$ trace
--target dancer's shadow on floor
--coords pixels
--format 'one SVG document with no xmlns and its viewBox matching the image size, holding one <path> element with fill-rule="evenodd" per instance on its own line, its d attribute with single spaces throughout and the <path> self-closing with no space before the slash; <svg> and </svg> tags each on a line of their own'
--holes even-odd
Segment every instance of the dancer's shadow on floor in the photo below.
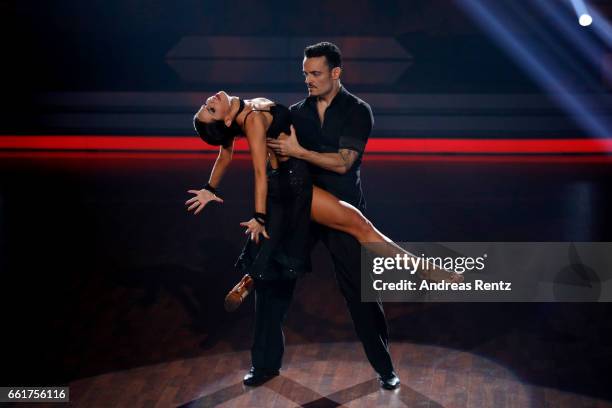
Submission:
<svg viewBox="0 0 612 408">
<path fill-rule="evenodd" d="M 134 299 L 134 303 L 126 304 L 125 307 L 130 307 L 137 303 L 141 306 L 150 307 L 160 302 L 164 292 L 176 300 L 183 308 L 190 318 L 189 324 L 195 333 L 209 333 L 213 326 L 220 324 L 223 320 L 224 315 L 222 294 L 227 290 L 229 283 L 224 283 L 222 279 L 208 277 L 210 271 L 203 269 L 198 269 L 176 264 L 159 264 L 123 271 L 118 282 L 122 287 L 145 290 L 143 294 Z"/>
<path fill-rule="evenodd" d="M 205 338 L 200 345 L 200 350 L 212 347 L 219 341 L 231 342 L 233 347 L 240 349 L 249 346 L 242 336 L 235 338 L 237 344 L 233 344 L 232 336 L 227 336 L 228 329 L 237 321 L 252 313 L 252 300 L 248 299 L 238 312 L 230 314 L 224 310 L 224 298 L 228 290 L 232 288 L 241 277 L 234 271 L 233 262 L 238 251 L 235 243 L 216 240 L 198 243 L 207 248 L 206 255 L 198 257 L 190 263 L 181 263 L 158 256 L 159 262 L 141 266 L 131 265 L 115 268 L 108 278 L 112 292 L 121 289 L 125 294 L 114 307 L 116 316 L 126 316 L 125 319 L 133 318 L 146 319 L 154 318 L 168 321 L 167 327 L 177 327 L 177 321 L 196 337 L 200 338 L 205 334 Z M 181 310 L 169 304 L 165 313 L 159 314 L 159 306 L 168 304 L 168 298 L 179 305 Z M 139 314 L 132 313 L 138 309 Z"/>
</svg>

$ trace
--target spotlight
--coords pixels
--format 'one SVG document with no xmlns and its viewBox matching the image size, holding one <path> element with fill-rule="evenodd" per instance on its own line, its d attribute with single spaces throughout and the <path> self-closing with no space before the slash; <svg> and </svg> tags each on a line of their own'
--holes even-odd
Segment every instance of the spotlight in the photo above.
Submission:
<svg viewBox="0 0 612 408">
<path fill-rule="evenodd" d="M 588 14 L 582 14 L 579 18 L 579 24 L 584 27 L 591 25 L 592 21 L 593 21 L 591 16 Z"/>
</svg>

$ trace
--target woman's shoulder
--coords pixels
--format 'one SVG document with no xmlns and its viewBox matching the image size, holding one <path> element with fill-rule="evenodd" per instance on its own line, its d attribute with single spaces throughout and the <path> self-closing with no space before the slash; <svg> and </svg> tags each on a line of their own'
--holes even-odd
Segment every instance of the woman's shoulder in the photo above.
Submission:
<svg viewBox="0 0 612 408">
<path fill-rule="evenodd" d="M 272 108 L 277 108 L 281 110 L 290 110 L 287 106 L 270 99 L 261 97 L 260 98 L 256 98 L 249 100 L 252 104 L 254 109 L 261 110 L 265 110 L 263 111 L 269 110 Z"/>
<path fill-rule="evenodd" d="M 243 126 L 246 132 L 257 129 L 262 129 L 266 130 L 269 126 L 271 121 L 267 116 L 266 118 L 266 113 L 269 113 L 273 115 L 272 112 L 274 105 L 271 105 L 269 100 L 264 100 L 269 103 L 258 103 L 254 100 L 250 100 L 251 105 L 250 109 L 246 114 L 243 120 Z M 257 98 L 260 99 L 265 99 L 263 98 Z"/>
<path fill-rule="evenodd" d="M 272 106 L 276 105 L 277 104 L 273 101 L 267 98 L 261 97 L 257 97 L 259 98 L 254 98 L 249 100 L 249 101 L 252 105 L 253 109 L 260 110 L 267 110 Z"/>
</svg>

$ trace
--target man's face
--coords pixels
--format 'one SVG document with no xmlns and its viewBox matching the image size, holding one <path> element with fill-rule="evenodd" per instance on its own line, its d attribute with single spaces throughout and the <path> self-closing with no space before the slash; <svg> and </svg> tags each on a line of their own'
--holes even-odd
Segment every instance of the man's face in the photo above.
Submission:
<svg viewBox="0 0 612 408">
<path fill-rule="evenodd" d="M 309 96 L 323 96 L 332 91 L 333 87 L 334 76 L 327 63 L 325 56 L 318 57 L 304 58 L 303 63 L 303 72 L 308 90 Z M 333 70 L 340 70 L 338 67 Z"/>
</svg>

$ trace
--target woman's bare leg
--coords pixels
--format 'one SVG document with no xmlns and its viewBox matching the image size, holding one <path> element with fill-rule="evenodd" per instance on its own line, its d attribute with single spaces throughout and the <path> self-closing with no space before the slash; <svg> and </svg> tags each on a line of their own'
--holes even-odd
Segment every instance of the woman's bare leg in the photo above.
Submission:
<svg viewBox="0 0 612 408">
<path fill-rule="evenodd" d="M 402 248 L 375 228 L 373 224 L 355 207 L 339 199 L 330 193 L 315 186 L 313 192 L 311 211 L 311 217 L 314 221 L 327 227 L 345 232 L 351 235 L 367 248 L 376 254 L 387 257 L 394 257 L 398 254 L 402 255 L 406 254 L 413 259 L 418 257 Z M 420 275 L 425 278 L 439 281 L 445 279 L 450 281 L 459 282 L 463 280 L 462 275 L 431 266 L 425 270 L 418 271 Z"/>
</svg>

